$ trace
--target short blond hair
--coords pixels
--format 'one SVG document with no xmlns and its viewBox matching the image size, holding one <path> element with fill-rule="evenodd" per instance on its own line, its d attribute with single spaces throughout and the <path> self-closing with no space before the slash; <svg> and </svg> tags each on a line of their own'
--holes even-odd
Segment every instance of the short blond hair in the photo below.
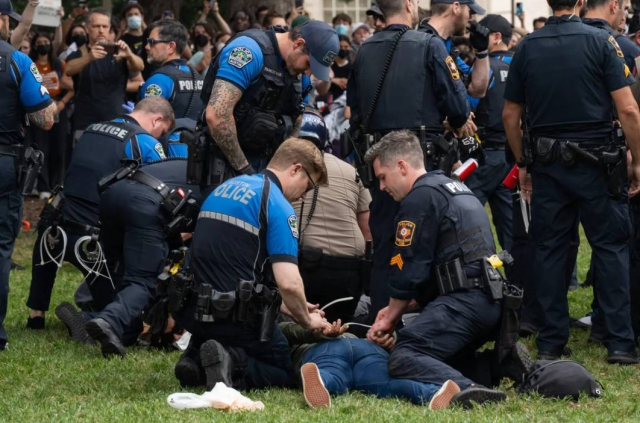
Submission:
<svg viewBox="0 0 640 423">
<path fill-rule="evenodd" d="M 319 174 L 320 176 L 317 182 L 318 185 L 326 185 L 328 179 L 326 166 L 324 162 L 324 158 L 321 152 L 312 142 L 297 138 L 289 138 L 279 146 L 269 163 L 268 166 L 277 170 L 284 171 L 294 164 L 301 164 L 305 170 L 313 174 Z"/>
</svg>

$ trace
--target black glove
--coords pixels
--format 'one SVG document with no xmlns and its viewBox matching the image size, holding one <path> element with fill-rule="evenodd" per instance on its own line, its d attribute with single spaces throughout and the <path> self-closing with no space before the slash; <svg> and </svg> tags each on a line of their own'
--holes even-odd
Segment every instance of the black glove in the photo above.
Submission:
<svg viewBox="0 0 640 423">
<path fill-rule="evenodd" d="M 239 174 L 248 175 L 252 175 L 256 173 L 251 164 L 248 164 L 247 166 L 237 171 Z"/>
<path fill-rule="evenodd" d="M 470 33 L 470 42 L 473 48 L 478 52 L 482 52 L 488 50 L 489 40 L 489 36 L 490 32 L 489 29 L 475 22 L 471 22 L 469 27 Z"/>
</svg>

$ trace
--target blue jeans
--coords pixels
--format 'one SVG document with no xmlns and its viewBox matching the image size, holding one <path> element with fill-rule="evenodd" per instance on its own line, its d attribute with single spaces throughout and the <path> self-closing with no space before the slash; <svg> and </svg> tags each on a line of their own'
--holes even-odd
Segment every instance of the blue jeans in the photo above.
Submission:
<svg viewBox="0 0 640 423">
<path fill-rule="evenodd" d="M 9 278 L 11 262 L 11 258 L 16 238 L 19 234 L 23 200 L 20 192 L 18 186 L 14 157 L 8 156 L 0 156 L 0 350 L 3 350 L 7 341 L 7 334 L 3 324 L 7 312 L 9 288 Z"/>
<path fill-rule="evenodd" d="M 390 377 L 387 369 L 388 353 L 379 346 L 364 339 L 348 338 L 342 338 L 321 343 L 315 346 L 305 354 L 301 364 L 312 362 L 317 365 L 326 388 L 332 394 L 343 394 L 351 390 L 356 390 L 364 393 L 376 395 L 381 398 L 392 397 L 405 398 L 418 405 L 428 402 L 441 386 L 417 382 L 409 379 L 395 379 Z"/>
</svg>

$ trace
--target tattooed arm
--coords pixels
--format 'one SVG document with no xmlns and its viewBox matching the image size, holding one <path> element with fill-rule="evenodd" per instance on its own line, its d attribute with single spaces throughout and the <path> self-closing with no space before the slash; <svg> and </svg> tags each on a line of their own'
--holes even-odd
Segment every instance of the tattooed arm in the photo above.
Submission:
<svg viewBox="0 0 640 423">
<path fill-rule="evenodd" d="M 206 110 L 206 119 L 209 130 L 216 144 L 223 152 L 233 168 L 237 170 L 241 170 L 249 164 L 238 143 L 236 124 L 233 114 L 235 106 L 242 96 L 242 92 L 238 87 L 231 83 L 224 80 L 216 79 L 212 91 Z"/>
<path fill-rule="evenodd" d="M 35 112 L 28 114 L 28 118 L 30 123 L 41 129 L 46 130 L 50 130 L 54 123 L 54 116 L 59 112 L 54 101 L 45 108 Z"/>
</svg>

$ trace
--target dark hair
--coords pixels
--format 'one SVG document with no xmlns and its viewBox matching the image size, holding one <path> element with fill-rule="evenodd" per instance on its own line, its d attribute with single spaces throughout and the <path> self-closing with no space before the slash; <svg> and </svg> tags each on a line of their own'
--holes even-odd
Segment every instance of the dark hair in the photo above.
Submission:
<svg viewBox="0 0 640 423">
<path fill-rule="evenodd" d="M 144 10 L 142 6 L 138 3 L 137 2 L 133 3 L 128 3 L 122 11 L 121 17 L 125 18 L 127 13 L 131 10 L 133 9 L 137 9 L 139 10 L 141 15 L 144 15 Z"/>
<path fill-rule="evenodd" d="M 439 16 L 444 14 L 450 9 L 451 5 L 452 4 L 440 3 L 432 3 L 431 8 L 431 16 Z"/>
<path fill-rule="evenodd" d="M 283 16 L 274 10 L 272 10 L 265 15 L 263 19 L 260 23 L 261 24 L 263 28 L 268 28 L 273 25 L 271 25 L 271 20 L 275 18 L 284 18 Z"/>
<path fill-rule="evenodd" d="M 181 55 L 187 45 L 189 36 L 187 30 L 180 22 L 173 20 L 162 20 L 154 22 L 150 26 L 150 32 L 157 27 L 159 30 L 159 37 L 163 40 L 176 42 L 176 54 Z"/>
<path fill-rule="evenodd" d="M 195 43 L 195 28 L 199 26 L 203 27 L 205 32 L 207 33 L 212 40 L 216 35 L 215 31 L 212 26 L 212 25 L 207 22 L 197 22 L 192 28 L 191 35 L 190 33 L 193 42 Z"/>
<path fill-rule="evenodd" d="M 100 7 L 95 7 L 97 8 L 93 8 L 87 13 L 85 23 L 86 21 L 86 25 L 91 23 L 91 18 L 94 14 L 98 14 L 106 16 L 111 20 L 112 15 L 110 11 L 108 9 Z"/>
<path fill-rule="evenodd" d="M 257 22 L 259 19 L 259 15 L 264 11 L 269 10 L 269 7 L 265 5 L 262 5 L 258 6 L 255 12 L 255 18 Z"/>
<path fill-rule="evenodd" d="M 349 36 L 345 35 L 339 35 L 338 34 L 339 42 L 345 41 L 349 43 L 351 42 Z"/>
<path fill-rule="evenodd" d="M 550 6 L 553 11 L 557 11 L 570 9 L 574 8 L 579 0 L 547 0 L 548 5 Z"/>
<path fill-rule="evenodd" d="M 302 37 L 301 31 L 301 27 L 305 26 L 304 25 L 300 25 L 296 27 L 289 31 L 289 38 L 291 41 L 295 41 L 300 38 Z M 304 45 L 302 49 L 302 53 L 305 54 L 309 54 L 308 48 L 307 48 L 306 44 Z"/>
<path fill-rule="evenodd" d="M 548 18 L 544 17 L 539 17 L 533 20 L 533 25 L 535 28 L 536 23 L 541 22 L 546 24 Z M 590 0 L 590 3 L 593 1 L 594 0 Z M 590 5 L 590 7 L 592 7 L 591 4 Z M 611 0 L 606 0 L 609 1 Z"/>
<path fill-rule="evenodd" d="M 336 22 L 339 20 L 347 21 L 349 25 L 352 25 L 352 20 L 350 16 L 344 13 L 339 13 L 333 18 L 332 23 L 335 27 Z"/>
<path fill-rule="evenodd" d="M 226 35 L 231 36 L 233 35 L 227 32 L 221 32 L 217 34 L 214 39 L 215 42 L 218 42 L 221 37 Z"/>
<path fill-rule="evenodd" d="M 49 35 L 42 33 L 35 33 L 31 39 L 30 44 L 31 49 L 30 50 L 29 56 L 34 63 L 38 61 L 39 55 L 36 50 L 36 43 L 38 38 L 45 38 L 49 40 L 51 48 L 47 56 L 48 61 L 50 66 L 53 68 L 55 63 L 56 58 L 53 49 L 53 44 L 51 39 Z"/>
<path fill-rule="evenodd" d="M 68 31 L 65 37 L 65 43 L 68 47 L 69 46 L 73 43 L 72 38 L 72 36 L 74 29 L 79 27 L 83 29 L 84 31 L 85 36 L 87 36 L 87 30 L 83 23 L 73 23 L 68 30 Z"/>
</svg>

